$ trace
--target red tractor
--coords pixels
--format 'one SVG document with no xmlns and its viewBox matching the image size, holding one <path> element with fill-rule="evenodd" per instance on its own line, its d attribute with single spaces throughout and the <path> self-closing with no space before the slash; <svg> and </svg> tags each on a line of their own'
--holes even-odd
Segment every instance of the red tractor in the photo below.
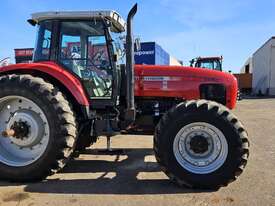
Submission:
<svg viewBox="0 0 275 206">
<path fill-rule="evenodd" d="M 132 35 L 132 20 L 137 10 L 136 4 L 128 14 L 127 26 L 119 14 L 113 11 L 59 12 L 34 13 L 28 23 L 38 26 L 38 32 L 33 63 L 9 65 L 0 69 L 0 125 L 1 129 L 0 144 L 0 179 L 15 181 L 34 181 L 41 180 L 61 170 L 66 164 L 76 149 L 95 142 L 100 135 L 110 137 L 129 127 L 138 118 L 146 116 L 147 105 L 153 105 L 154 116 L 158 116 L 154 137 L 154 152 L 161 169 L 177 184 L 195 188 L 216 188 L 224 186 L 233 181 L 241 174 L 246 164 L 248 156 L 248 143 L 247 134 L 241 123 L 228 109 L 235 107 L 237 86 L 236 79 L 231 75 L 208 70 L 176 67 L 169 68 L 158 66 L 136 66 L 136 85 L 134 77 L 134 41 Z M 123 43 L 120 44 L 116 37 L 127 30 L 126 43 L 126 66 L 121 62 Z"/>
<path fill-rule="evenodd" d="M 209 69 L 213 70 L 222 71 L 222 63 L 223 57 L 221 56 L 219 57 L 199 57 L 195 58 L 190 61 L 190 65 L 191 67 L 202 68 Z"/>
</svg>

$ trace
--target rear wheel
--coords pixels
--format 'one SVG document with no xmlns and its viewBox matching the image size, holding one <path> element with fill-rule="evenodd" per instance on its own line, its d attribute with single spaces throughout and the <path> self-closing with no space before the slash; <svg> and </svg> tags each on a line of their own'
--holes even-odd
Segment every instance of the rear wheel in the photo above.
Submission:
<svg viewBox="0 0 275 206">
<path fill-rule="evenodd" d="M 242 125 L 230 111 L 222 105 L 213 102 L 202 100 L 197 101 L 191 101 L 180 104 L 171 110 L 164 116 L 157 126 L 154 138 L 154 147 L 156 158 L 164 172 L 177 184 L 195 188 L 199 188 L 216 189 L 233 181 L 241 174 L 246 164 L 248 156 L 248 143 L 247 134 Z"/>
<path fill-rule="evenodd" d="M 58 171 L 65 166 L 71 155 L 75 144 L 76 134 L 76 124 L 74 114 L 65 97 L 60 91 L 51 84 L 46 82 L 42 79 L 28 75 L 9 75 L 0 77 L 0 89 L 1 87 L 0 99 L 0 178 L 13 181 L 27 181 L 40 180 Z"/>
</svg>

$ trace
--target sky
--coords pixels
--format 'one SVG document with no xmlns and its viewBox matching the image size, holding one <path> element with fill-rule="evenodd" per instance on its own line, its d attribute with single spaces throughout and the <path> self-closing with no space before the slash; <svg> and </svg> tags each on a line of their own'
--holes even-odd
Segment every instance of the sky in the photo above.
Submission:
<svg viewBox="0 0 275 206">
<path fill-rule="evenodd" d="M 272 36 L 275 36 L 275 0 L 176 0 L 88 0 L 4 0 L 1 2 L 0 25 L 0 59 L 7 57 L 14 57 L 14 48 L 25 48 L 34 46 L 36 33 L 36 29 L 28 24 L 26 20 L 30 18 L 30 14 L 34 12 L 45 11 L 100 10 L 115 10 L 121 14 L 125 19 L 130 8 L 137 2 L 138 4 L 138 11 L 134 21 L 134 32 L 136 36 L 140 37 L 141 41 L 154 41 L 161 45 L 168 53 L 178 59 L 182 60 L 185 65 L 188 65 L 191 59 L 198 56 L 218 56 L 223 55 L 224 59 L 224 70 L 229 71 L 238 72 L 248 58 L 265 42 Z"/>
</svg>

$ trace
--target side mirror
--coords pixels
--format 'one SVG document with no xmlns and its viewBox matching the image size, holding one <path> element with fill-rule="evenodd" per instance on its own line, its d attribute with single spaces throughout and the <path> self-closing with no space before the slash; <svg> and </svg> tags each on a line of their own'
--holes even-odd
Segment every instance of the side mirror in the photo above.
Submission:
<svg viewBox="0 0 275 206">
<path fill-rule="evenodd" d="M 141 49 L 140 38 L 136 38 L 135 41 L 135 51 L 140 51 Z"/>
<path fill-rule="evenodd" d="M 36 21 L 32 19 L 28 19 L 27 22 L 33 26 L 36 26 L 37 22 Z"/>
</svg>

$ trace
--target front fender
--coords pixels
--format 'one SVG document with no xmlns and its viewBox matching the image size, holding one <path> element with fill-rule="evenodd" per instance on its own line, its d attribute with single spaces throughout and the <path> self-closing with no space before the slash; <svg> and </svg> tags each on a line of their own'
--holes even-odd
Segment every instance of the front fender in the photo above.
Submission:
<svg viewBox="0 0 275 206">
<path fill-rule="evenodd" d="M 85 106 L 89 106 L 89 102 L 84 89 L 79 79 L 69 72 L 54 62 L 46 61 L 45 62 L 33 63 L 15 64 L 3 67 L 0 68 L 0 76 L 2 74 L 1 73 L 12 72 L 25 71 L 30 72 L 37 71 L 48 74 L 49 75 L 57 80 L 66 87 L 79 104 Z"/>
</svg>

